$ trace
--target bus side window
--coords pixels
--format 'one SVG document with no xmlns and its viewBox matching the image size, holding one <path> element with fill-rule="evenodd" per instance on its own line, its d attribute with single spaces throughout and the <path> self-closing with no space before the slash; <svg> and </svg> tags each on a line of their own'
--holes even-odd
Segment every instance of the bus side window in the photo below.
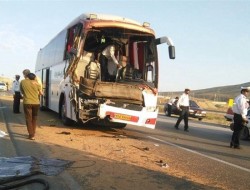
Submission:
<svg viewBox="0 0 250 190">
<path fill-rule="evenodd" d="M 70 51 L 73 46 L 74 32 L 72 27 L 70 30 L 69 28 L 68 34 L 66 48 L 65 55 L 65 59 L 70 59 Z"/>
<path fill-rule="evenodd" d="M 65 54 L 65 59 L 70 59 L 72 55 L 73 54 L 77 55 L 77 49 L 80 42 L 80 37 L 82 29 L 82 23 L 81 25 L 80 23 L 70 28 L 68 31 L 67 41 L 65 51 L 66 49 Z"/>
</svg>

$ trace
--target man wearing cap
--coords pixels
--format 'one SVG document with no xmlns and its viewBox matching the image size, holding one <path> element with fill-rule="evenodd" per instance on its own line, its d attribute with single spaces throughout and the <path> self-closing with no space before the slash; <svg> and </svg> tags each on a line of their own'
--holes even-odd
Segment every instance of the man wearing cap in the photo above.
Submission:
<svg viewBox="0 0 250 190">
<path fill-rule="evenodd" d="M 22 97 L 20 91 L 20 85 L 19 78 L 20 80 L 20 75 L 15 75 L 15 79 L 12 84 L 12 89 L 14 101 L 13 102 L 13 112 L 16 113 L 21 113 L 20 110 L 20 100 Z"/>
<path fill-rule="evenodd" d="M 188 123 L 189 107 L 189 95 L 190 89 L 186 88 L 184 91 L 184 92 L 180 97 L 177 103 L 177 109 L 181 110 L 180 111 L 180 114 L 178 119 L 175 125 L 175 128 L 178 129 L 179 129 L 179 125 L 183 118 L 184 120 L 184 131 L 189 132 L 188 127 Z"/>
<path fill-rule="evenodd" d="M 246 116 L 247 114 L 247 109 L 249 106 L 248 102 L 246 98 L 246 97 L 248 94 L 250 87 L 241 87 L 241 94 L 236 97 L 234 101 L 235 103 L 232 108 L 233 112 L 234 112 L 234 116 L 233 121 L 234 119 L 234 131 L 232 135 L 230 146 L 231 147 L 239 149 L 240 148 L 240 144 L 239 141 L 241 132 L 244 127 L 244 126 L 248 121 Z"/>
</svg>

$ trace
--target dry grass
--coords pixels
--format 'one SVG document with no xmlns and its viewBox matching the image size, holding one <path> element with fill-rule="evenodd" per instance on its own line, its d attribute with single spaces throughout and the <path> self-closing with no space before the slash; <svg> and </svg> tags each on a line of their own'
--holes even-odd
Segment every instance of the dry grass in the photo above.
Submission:
<svg viewBox="0 0 250 190">
<path fill-rule="evenodd" d="M 216 113 L 208 112 L 206 118 L 203 119 L 204 122 L 212 123 L 217 124 L 224 125 L 228 127 L 230 126 L 228 125 L 232 122 L 226 120 L 224 117 L 224 114 L 220 114 Z"/>
</svg>

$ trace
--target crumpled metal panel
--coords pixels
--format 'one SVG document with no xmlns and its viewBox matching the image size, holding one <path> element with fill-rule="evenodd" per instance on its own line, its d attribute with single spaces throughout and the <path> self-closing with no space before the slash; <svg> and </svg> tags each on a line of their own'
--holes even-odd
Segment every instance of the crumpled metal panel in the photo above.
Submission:
<svg viewBox="0 0 250 190">
<path fill-rule="evenodd" d="M 121 99 L 136 100 L 141 102 L 143 101 L 142 92 L 137 85 L 133 85 L 118 83 L 111 83 L 107 82 L 97 81 L 95 85 L 95 96 L 97 97 L 114 98 Z"/>
</svg>

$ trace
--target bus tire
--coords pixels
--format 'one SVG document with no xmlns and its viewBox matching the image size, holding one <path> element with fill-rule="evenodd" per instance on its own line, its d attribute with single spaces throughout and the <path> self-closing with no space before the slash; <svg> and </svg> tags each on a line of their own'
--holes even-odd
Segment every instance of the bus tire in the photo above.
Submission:
<svg viewBox="0 0 250 190">
<path fill-rule="evenodd" d="M 67 118 L 66 113 L 65 103 L 65 99 L 64 99 L 61 104 L 60 109 L 60 119 L 61 119 L 63 124 L 67 126 L 72 124 L 73 122 L 71 119 Z"/>
</svg>

